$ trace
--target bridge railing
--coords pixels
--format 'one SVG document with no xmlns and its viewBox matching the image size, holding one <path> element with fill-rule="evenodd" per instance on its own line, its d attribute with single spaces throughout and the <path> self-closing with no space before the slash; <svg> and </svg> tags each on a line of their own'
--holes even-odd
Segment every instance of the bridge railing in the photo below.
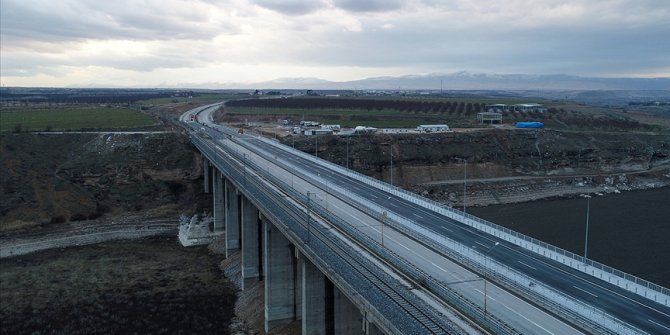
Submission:
<svg viewBox="0 0 670 335">
<path fill-rule="evenodd" d="M 489 261 L 489 265 L 493 264 L 497 270 L 489 274 L 500 284 L 514 291 L 519 292 L 568 319 L 589 329 L 603 333 L 632 334 L 640 333 L 635 328 L 590 305 L 575 300 L 549 287 L 537 284 L 531 291 L 527 285 L 534 280 L 501 263 Z M 386 249 L 368 235 L 356 230 L 352 233 L 353 227 L 332 214 L 326 207 L 313 203 L 312 207 L 319 210 L 319 215 L 326 217 L 332 222 L 337 222 L 339 227 L 355 238 L 370 246 L 381 257 L 391 262 L 394 266 L 432 292 L 478 320 L 492 329 L 497 329 L 499 333 L 506 327 L 510 331 L 508 326 L 490 315 L 482 312 L 481 308 L 444 284 L 391 251 Z M 415 224 L 410 220 L 391 213 L 387 225 L 419 242 L 432 248 L 485 276 L 489 270 L 480 253 L 466 246 L 447 238 L 434 239 L 435 234 L 428 230 Z M 297 166 L 290 166 L 282 160 L 271 159 L 274 164 L 288 171 L 303 172 L 301 178 L 322 189 L 337 192 L 339 199 L 364 212 L 372 211 L 382 213 L 382 208 L 335 185 L 325 184 L 319 179 L 310 175 Z M 272 174 L 265 167 L 254 163 L 252 159 L 243 160 L 260 175 L 286 191 L 304 197 L 281 179 Z M 465 302 L 459 301 L 458 297 L 465 298 Z M 256 152 L 257 155 L 263 157 L 263 153 Z M 472 308 L 479 309 L 478 315 Z M 240 145 L 245 145 L 240 140 Z M 238 157 L 241 161 L 244 157 Z"/>
<path fill-rule="evenodd" d="M 470 226 L 532 251 L 593 276 L 667 306 L 670 306 L 670 289 L 664 287 L 635 276 L 552 245 L 472 215 L 420 196 L 408 191 L 324 160 L 269 139 L 260 136 L 259 139 L 285 150 L 290 150 L 295 154 L 312 161 L 324 167 L 338 171 L 367 184 L 392 194 Z"/>
<path fill-rule="evenodd" d="M 495 282 L 511 290 L 530 298 L 539 304 L 586 328 L 601 333 L 624 334 L 640 334 L 641 332 L 634 327 L 592 306 L 576 300 L 552 288 L 541 284 L 527 286 L 535 280 L 496 260 L 487 260 L 480 252 L 444 236 L 434 233 L 430 229 L 418 226 L 410 219 L 391 213 L 387 213 L 387 217 L 384 221 L 387 226 L 436 251 L 440 254 L 461 264 L 485 277 L 489 276 L 496 279 Z M 362 212 L 369 213 L 383 213 L 385 208 L 334 185 L 324 184 L 318 179 L 306 175 L 302 178 L 308 180 L 312 184 L 322 189 L 330 189 L 339 199 Z M 444 291 L 444 286 L 422 270 L 421 274 L 413 279 L 427 283 L 425 287 L 430 289 L 434 293 L 448 301 L 450 293 Z M 411 274 L 416 271 L 403 267 L 400 262 L 397 267 Z M 388 258 L 388 252 L 384 251 L 378 254 Z M 301 167 L 293 167 L 299 172 Z M 378 245 L 378 240 L 371 240 Z M 484 312 L 482 318 L 488 317 Z M 325 207 L 326 216 L 329 212 Z"/>
<path fill-rule="evenodd" d="M 314 248 L 316 240 L 310 238 L 310 234 L 317 233 L 313 230 L 310 231 L 310 224 L 302 208 L 292 208 L 293 215 L 286 214 L 279 207 L 287 207 L 286 196 L 271 194 L 270 190 L 262 179 L 283 183 L 271 174 L 267 173 L 262 167 L 249 160 L 244 160 L 244 166 L 229 160 L 224 155 L 219 155 L 209 146 L 198 138 L 193 138 L 194 142 L 199 149 L 206 153 L 213 159 L 218 161 L 217 168 L 224 172 L 229 179 L 236 181 L 237 185 L 247 196 L 264 209 L 263 213 L 269 216 L 274 222 L 281 223 L 290 228 L 287 233 L 293 234 L 295 240 L 303 241 L 303 247 L 309 246 Z M 282 191 L 288 191 L 290 197 L 305 207 L 310 200 L 307 196 L 296 191 L 284 183 Z M 312 203 L 312 207 L 315 212 L 320 211 L 321 207 Z M 236 151 L 227 151 L 230 156 L 240 156 Z M 254 174 L 246 174 L 246 168 L 253 170 Z M 241 163 L 245 157 L 236 157 L 237 161 Z M 289 224 L 289 222 L 299 223 L 299 225 Z M 454 326 L 454 332 L 458 331 L 458 327 Z M 337 275 L 334 270 L 330 272 Z M 442 320 L 447 323 L 452 321 Z"/>
<path fill-rule="evenodd" d="M 306 196 L 278 177 L 266 171 L 265 167 L 257 164 L 234 151 L 228 153 L 241 161 L 244 159 L 245 165 L 280 189 L 293 199 L 307 207 L 331 224 L 357 241 L 389 263 L 413 280 L 436 294 L 463 312 L 474 317 L 479 322 L 497 334 L 519 334 L 519 332 L 491 314 L 486 314 L 481 306 L 471 301 L 454 290 L 428 274 L 392 251 L 384 247 L 377 241 L 332 213 L 324 206 L 314 201 L 310 201 Z"/>
</svg>

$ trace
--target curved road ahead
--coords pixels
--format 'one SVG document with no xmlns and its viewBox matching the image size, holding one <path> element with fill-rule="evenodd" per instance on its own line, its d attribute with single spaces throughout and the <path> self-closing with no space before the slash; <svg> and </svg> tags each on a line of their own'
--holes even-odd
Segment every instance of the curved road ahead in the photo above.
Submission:
<svg viewBox="0 0 670 335">
<path fill-rule="evenodd" d="M 649 334 L 670 334 L 670 308 L 547 258 L 543 256 L 520 247 L 401 198 L 395 195 L 371 186 L 351 177 L 326 168 L 321 165 L 292 153 L 291 148 L 272 145 L 260 139 L 249 136 L 239 136 L 234 132 L 210 123 L 209 126 L 225 131 L 228 136 L 238 136 L 250 144 L 268 153 L 268 157 L 278 156 L 313 175 L 322 178 L 326 184 L 335 185 L 368 200 L 437 234 L 488 253 L 488 257 L 506 265 L 526 275 L 539 283 L 545 284 L 566 295 L 595 307 Z M 207 129 L 210 136 L 223 138 L 223 134 Z M 201 117 L 205 123 L 212 117 L 204 113 Z M 500 244 L 492 249 L 488 248 L 496 244 Z"/>
</svg>

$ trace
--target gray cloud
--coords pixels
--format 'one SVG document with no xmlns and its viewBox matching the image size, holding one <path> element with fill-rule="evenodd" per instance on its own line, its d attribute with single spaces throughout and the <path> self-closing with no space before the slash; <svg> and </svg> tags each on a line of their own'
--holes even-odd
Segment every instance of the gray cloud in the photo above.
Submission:
<svg viewBox="0 0 670 335">
<path fill-rule="evenodd" d="M 294 0 L 255 0 L 251 2 L 265 8 L 270 9 L 283 14 L 292 15 L 301 15 L 313 12 L 317 10 L 321 9 L 325 7 L 325 3 L 323 1 L 315 0 L 310 1 Z"/>
<path fill-rule="evenodd" d="M 396 10 L 402 8 L 406 1 L 400 0 L 367 0 L 363 1 L 357 0 L 333 0 L 333 5 L 340 8 L 348 11 L 357 12 L 382 12 Z"/>
<path fill-rule="evenodd" d="M 228 25 L 214 27 L 202 24 L 207 20 L 206 13 L 194 11 L 187 3 L 176 1 L 154 2 L 143 3 L 142 7 L 138 7 L 136 2 L 126 0 L 110 2 L 102 1 L 63 1 L 37 4 L 29 1 L 2 0 L 2 36 L 4 41 L 13 42 L 17 40 L 44 41 L 62 41 L 86 39 L 119 39 L 142 40 L 169 39 L 208 39 L 222 33 L 237 33 L 236 27 Z"/>
<path fill-rule="evenodd" d="M 322 76 L 321 69 L 341 72 L 375 69 L 376 73 L 406 69 L 408 73 L 471 71 L 480 72 L 544 74 L 557 73 L 607 76 L 664 73 L 670 73 L 670 45 L 666 42 L 670 32 L 670 3 L 648 0 L 548 0 L 530 4 L 525 0 L 451 0 L 365 1 L 343 0 L 288 1 L 274 0 L 117 0 L 113 1 L 79 0 L 43 1 L 35 0 L 1 0 L 2 77 L 30 77 L 42 74 L 60 78 L 71 72 L 86 72 L 101 68 L 141 73 L 140 78 L 149 78 L 164 69 L 165 78 L 179 69 L 185 73 L 210 73 L 220 66 L 239 75 L 272 76 L 272 69 L 296 69 L 295 77 Z M 230 77 L 229 81 L 246 81 L 244 77 Z M 185 81 L 197 81 L 201 78 L 184 78 Z"/>
</svg>

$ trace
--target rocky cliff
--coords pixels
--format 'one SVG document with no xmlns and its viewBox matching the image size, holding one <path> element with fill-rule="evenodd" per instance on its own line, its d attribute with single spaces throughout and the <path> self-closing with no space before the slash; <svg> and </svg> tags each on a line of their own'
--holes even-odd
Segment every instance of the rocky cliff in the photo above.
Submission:
<svg viewBox="0 0 670 335">
<path fill-rule="evenodd" d="M 0 184 L 0 226 L 3 231 L 26 226 L 54 224 L 70 221 L 77 221 L 96 218 L 107 213 L 115 214 L 130 211 L 149 211 L 150 216 L 173 215 L 177 216 L 183 208 L 195 208 L 202 197 L 201 183 L 196 182 L 201 176 L 201 160 L 190 144 L 188 138 L 177 133 L 162 133 L 128 134 L 12 134 L 2 135 L 0 149 L 0 168 L 3 172 Z"/>
<path fill-rule="evenodd" d="M 446 203 L 456 205 L 462 202 L 464 171 L 463 159 L 467 159 L 467 174 L 470 202 L 481 205 L 521 201 L 586 192 L 612 191 L 664 186 L 670 184 L 670 136 L 644 133 L 573 132 L 546 130 L 491 129 L 478 131 L 431 134 L 410 134 L 394 135 L 382 134 L 345 137 L 329 136 L 319 137 L 318 156 L 344 166 L 349 156 L 349 166 L 367 175 L 390 182 L 392 170 L 394 184 Z M 315 137 L 304 137 L 295 140 L 295 147 L 313 155 L 317 149 Z M 289 139 L 284 142 L 291 146 L 293 140 Z M 393 155 L 393 169 L 391 169 L 391 151 Z"/>
</svg>

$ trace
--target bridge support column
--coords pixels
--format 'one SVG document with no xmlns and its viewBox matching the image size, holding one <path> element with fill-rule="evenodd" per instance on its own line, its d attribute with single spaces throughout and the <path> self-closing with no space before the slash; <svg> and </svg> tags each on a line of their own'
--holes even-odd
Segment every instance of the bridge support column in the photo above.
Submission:
<svg viewBox="0 0 670 335">
<path fill-rule="evenodd" d="M 204 186 L 204 192 L 206 193 L 210 193 L 210 163 L 208 159 L 203 157 L 203 166 Z"/>
<path fill-rule="evenodd" d="M 356 334 L 357 335 L 363 334 L 363 320 L 361 312 L 353 304 L 337 287 L 334 287 L 333 298 L 333 304 L 334 332 L 335 334 L 352 335 Z"/>
<path fill-rule="evenodd" d="M 326 280 L 324 274 L 312 263 L 309 260 L 302 257 L 301 262 L 302 274 L 302 335 L 312 334 L 319 335 L 326 335 Z"/>
<path fill-rule="evenodd" d="M 240 245 L 240 205 L 240 196 L 230 181 L 226 181 L 225 184 L 226 201 L 225 212 L 225 224 L 226 246 L 227 250 L 235 249 L 239 249 Z M 225 256 L 228 257 L 228 251 Z"/>
<path fill-rule="evenodd" d="M 242 289 L 244 289 L 245 283 L 248 280 L 254 279 L 259 277 L 260 260 L 260 236 L 261 222 L 258 209 L 247 198 L 243 197 L 242 200 L 241 212 L 242 222 L 241 232 L 242 238 Z"/>
<path fill-rule="evenodd" d="M 268 221 L 264 221 L 264 266 L 265 276 L 264 280 L 265 316 L 265 331 L 268 332 L 276 326 L 289 323 L 295 319 L 296 313 L 295 288 L 295 266 L 294 249 L 287 238 Z"/>
<path fill-rule="evenodd" d="M 213 190 L 213 204 L 214 232 L 222 232 L 225 228 L 225 200 L 224 179 L 222 175 L 219 171 L 214 171 Z"/>
<path fill-rule="evenodd" d="M 383 332 L 382 332 L 378 329 L 376 325 L 370 322 L 366 319 L 364 319 L 363 322 L 363 330 L 364 334 L 369 335 L 383 335 Z"/>
</svg>

